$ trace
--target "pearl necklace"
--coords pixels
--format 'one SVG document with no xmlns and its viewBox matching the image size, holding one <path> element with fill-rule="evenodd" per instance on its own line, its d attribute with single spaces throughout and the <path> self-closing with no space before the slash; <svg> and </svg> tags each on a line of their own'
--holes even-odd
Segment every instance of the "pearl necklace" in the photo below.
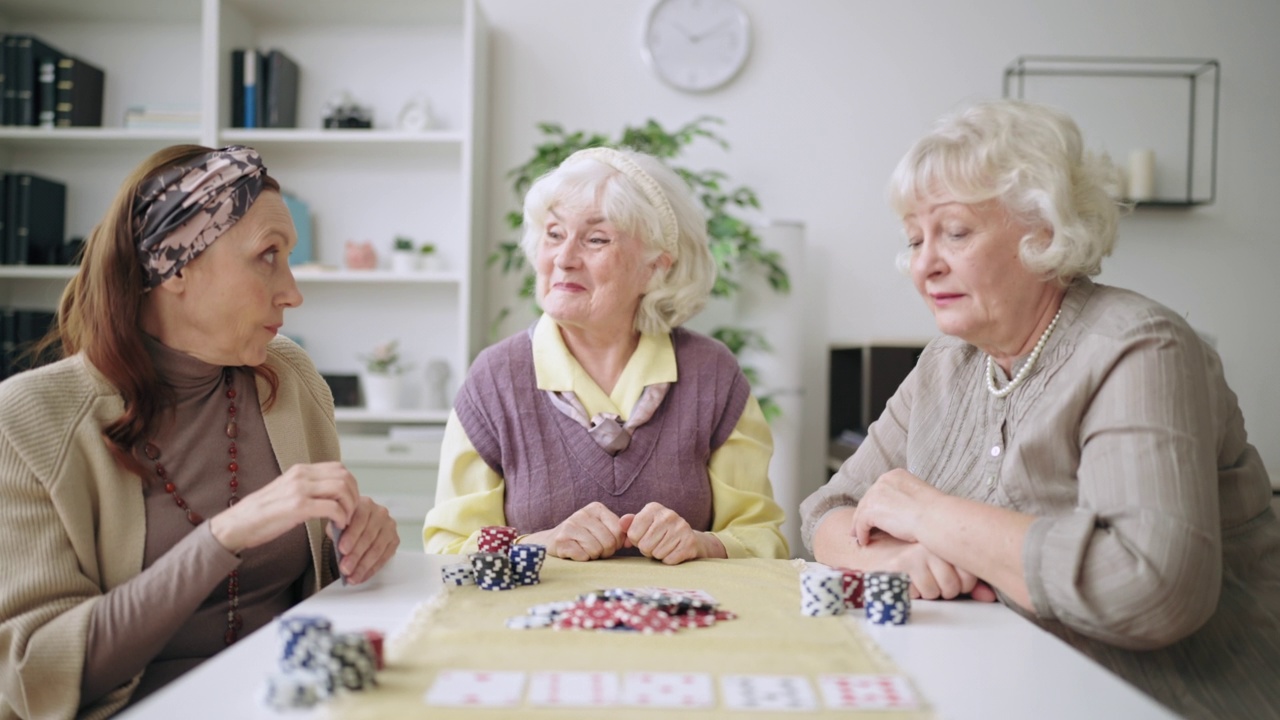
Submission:
<svg viewBox="0 0 1280 720">
<path fill-rule="evenodd" d="M 997 388 L 997 365 L 989 354 L 987 360 L 987 372 L 986 382 L 988 391 L 996 398 L 1005 398 L 1026 379 L 1041 354 L 1061 315 L 1061 306 L 1050 323 L 1038 340 L 1029 356 L 1022 366 L 1008 384 L 1002 388 Z"/>
</svg>

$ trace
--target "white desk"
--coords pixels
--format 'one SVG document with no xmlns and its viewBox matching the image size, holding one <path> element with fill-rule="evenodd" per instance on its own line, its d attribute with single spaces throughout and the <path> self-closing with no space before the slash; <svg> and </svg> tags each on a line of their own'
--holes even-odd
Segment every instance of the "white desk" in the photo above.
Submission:
<svg viewBox="0 0 1280 720">
<path fill-rule="evenodd" d="M 960 601 L 914 602 L 908 626 L 866 626 L 870 635 L 911 678 L 935 708 L 940 719 L 961 720 L 1120 718 L 1131 720 L 1150 718 L 1173 719 L 1174 715 L 1065 644 L 1000 605 Z M 274 624 L 255 633 L 120 716 L 130 720 L 155 719 L 298 718 L 309 714 L 276 714 L 257 705 L 264 677 L 275 669 L 279 646 Z M 441 589 L 439 567 L 458 558 L 401 552 L 373 580 L 361 587 L 331 586 L 299 605 L 290 613 L 327 615 L 339 629 L 374 628 L 391 636 L 402 629 L 416 605 Z"/>
</svg>

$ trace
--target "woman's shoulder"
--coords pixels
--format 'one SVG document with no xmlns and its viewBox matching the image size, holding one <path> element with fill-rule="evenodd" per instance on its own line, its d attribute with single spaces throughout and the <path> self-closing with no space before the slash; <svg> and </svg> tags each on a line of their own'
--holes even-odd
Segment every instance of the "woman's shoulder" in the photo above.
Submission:
<svg viewBox="0 0 1280 720">
<path fill-rule="evenodd" d="M 1161 303 L 1137 292 L 1119 287 L 1090 283 L 1085 289 L 1087 294 L 1080 309 L 1077 323 L 1082 334 L 1100 339 L 1127 342 L 1137 338 L 1160 337 L 1189 341 L 1200 337 L 1182 315 Z"/>
<path fill-rule="evenodd" d="M 0 418 L 23 419 L 26 410 L 53 410 L 78 406 L 97 397 L 118 396 L 116 392 L 102 376 L 95 372 L 83 356 L 75 355 L 35 369 L 24 371 L 12 376 L 0 383 Z"/>
<path fill-rule="evenodd" d="M 731 363 L 737 367 L 737 359 L 727 345 L 715 338 L 681 327 L 673 329 L 671 337 L 677 356 L 695 354 L 704 360 L 713 360 Z"/>
</svg>

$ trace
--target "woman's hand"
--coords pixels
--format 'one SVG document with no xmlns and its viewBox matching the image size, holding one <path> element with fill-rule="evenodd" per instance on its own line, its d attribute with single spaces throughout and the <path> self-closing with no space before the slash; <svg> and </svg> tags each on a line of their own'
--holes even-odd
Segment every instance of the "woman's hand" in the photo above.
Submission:
<svg viewBox="0 0 1280 720">
<path fill-rule="evenodd" d="M 853 517 L 852 533 L 857 543 L 863 546 L 870 544 L 873 529 L 878 529 L 899 540 L 914 542 L 918 541 L 917 529 L 931 502 L 945 495 L 906 470 L 894 469 L 880 476 L 859 501 Z"/>
<path fill-rule="evenodd" d="M 297 464 L 261 489 L 246 496 L 235 505 L 220 512 L 209 520 L 211 533 L 225 547 L 234 554 L 267 543 L 307 520 L 326 517 L 340 528 L 348 527 L 360 499 L 356 480 L 339 461 L 312 464 Z"/>
<path fill-rule="evenodd" d="M 625 534 L 619 517 L 601 503 L 593 502 L 572 514 L 559 525 L 551 530 L 533 534 L 525 538 L 524 542 L 544 544 L 549 555 L 576 561 L 585 561 L 610 557 L 625 545 Z"/>
<path fill-rule="evenodd" d="M 670 565 L 679 564 L 689 560 L 705 557 L 727 557 L 727 553 L 722 543 L 713 534 L 694 531 L 685 519 L 674 511 L 656 502 L 650 502 L 636 515 L 625 515 L 622 519 L 628 545 L 636 547 L 644 555 Z"/>
<path fill-rule="evenodd" d="M 942 559 L 918 543 L 899 539 L 882 532 L 871 533 L 869 543 L 857 547 L 852 541 L 855 512 L 855 508 L 849 507 L 830 512 L 815 531 L 814 541 L 815 559 L 832 567 L 845 567 L 871 571 L 905 572 L 911 577 L 911 597 L 927 599 L 953 599 L 967 594 L 975 600 L 990 602 L 996 599 L 994 591 L 982 580 Z"/>
<path fill-rule="evenodd" d="M 350 522 L 342 532 L 337 549 L 342 558 L 339 569 L 350 584 L 360 584 L 371 577 L 386 564 L 396 551 L 400 542 L 395 522 L 387 509 L 366 496 L 360 496 Z"/>
</svg>

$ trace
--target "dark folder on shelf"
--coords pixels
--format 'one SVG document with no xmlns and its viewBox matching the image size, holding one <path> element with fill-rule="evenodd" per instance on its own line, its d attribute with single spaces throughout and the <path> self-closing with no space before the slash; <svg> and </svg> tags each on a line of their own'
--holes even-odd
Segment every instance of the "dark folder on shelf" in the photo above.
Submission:
<svg viewBox="0 0 1280 720">
<path fill-rule="evenodd" d="M 266 87 L 265 98 L 265 118 L 264 127 L 273 128 L 297 128 L 297 99 L 299 76 L 299 69 L 297 64 L 280 50 L 274 49 L 267 54 L 264 62 Z"/>
<path fill-rule="evenodd" d="M 3 63 L 6 68 L 6 79 L 2 101 L 2 111 L 0 115 L 4 125 L 16 125 L 17 109 L 17 65 L 19 36 L 12 34 L 4 35 L 3 58 Z"/>
<path fill-rule="evenodd" d="M 231 111 L 229 127 L 238 128 L 245 127 L 245 84 L 244 61 L 245 51 L 241 49 L 234 49 L 231 53 L 230 71 L 231 79 L 231 92 L 230 105 Z"/>
<path fill-rule="evenodd" d="M 22 126 L 33 126 L 38 124 L 38 110 L 41 104 L 39 78 L 40 67 L 47 62 L 56 63 L 64 57 L 63 53 L 31 34 L 19 34 L 18 38 L 17 51 L 16 94 L 17 99 L 15 124 Z"/>
<path fill-rule="evenodd" d="M 58 61 L 56 82 L 55 123 L 56 127 L 93 127 L 102 125 L 105 74 L 103 70 L 79 58 L 65 56 Z"/>
<path fill-rule="evenodd" d="M 7 194 L 5 263 L 17 265 L 28 264 L 50 265 L 57 264 L 59 250 L 65 239 L 66 189 L 64 184 L 29 173 L 14 173 L 6 175 Z"/>
</svg>

